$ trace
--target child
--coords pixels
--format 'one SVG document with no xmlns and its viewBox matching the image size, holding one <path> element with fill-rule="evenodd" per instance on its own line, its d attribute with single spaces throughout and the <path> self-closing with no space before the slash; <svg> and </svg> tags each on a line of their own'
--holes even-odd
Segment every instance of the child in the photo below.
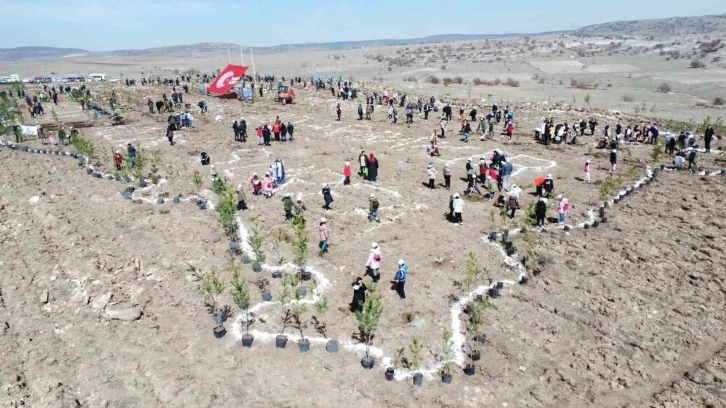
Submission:
<svg viewBox="0 0 726 408">
<path fill-rule="evenodd" d="M 584 181 L 589 184 L 591 181 L 591 162 L 588 158 L 588 160 L 586 160 L 584 170 L 585 175 L 584 176 Z"/>
<path fill-rule="evenodd" d="M 436 169 L 433 163 L 429 163 L 427 172 L 428 176 L 428 188 L 431 189 L 435 189 L 435 185 Z"/>
<path fill-rule="evenodd" d="M 569 205 L 568 200 L 567 198 L 563 198 L 560 194 L 558 197 L 558 207 L 559 223 L 563 225 L 566 217 L 566 214 L 569 209 Z"/>
<path fill-rule="evenodd" d="M 443 174 L 445 182 L 445 187 L 448 191 L 450 189 L 451 181 L 451 171 L 448 163 L 445 163 L 443 171 Z"/>
<path fill-rule="evenodd" d="M 321 250 L 320 252 L 321 254 L 328 253 L 328 246 L 329 230 L 327 226 L 326 218 L 324 217 L 320 219 L 319 230 L 320 241 L 319 246 Z"/>
<path fill-rule="evenodd" d="M 344 171 L 343 169 L 343 174 L 345 178 L 344 181 L 344 185 L 349 185 L 350 183 L 350 178 L 352 174 L 352 173 L 349 162 L 347 160 L 345 163 Z"/>
</svg>

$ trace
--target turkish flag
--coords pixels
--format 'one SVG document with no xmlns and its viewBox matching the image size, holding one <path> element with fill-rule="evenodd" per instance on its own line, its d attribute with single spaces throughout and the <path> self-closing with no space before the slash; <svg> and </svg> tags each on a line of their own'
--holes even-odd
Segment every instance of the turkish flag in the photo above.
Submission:
<svg viewBox="0 0 726 408">
<path fill-rule="evenodd" d="M 218 75 L 213 83 L 209 85 L 208 90 L 209 92 L 222 95 L 229 92 L 244 74 L 249 67 L 232 65 L 228 64 L 220 74 Z"/>
</svg>

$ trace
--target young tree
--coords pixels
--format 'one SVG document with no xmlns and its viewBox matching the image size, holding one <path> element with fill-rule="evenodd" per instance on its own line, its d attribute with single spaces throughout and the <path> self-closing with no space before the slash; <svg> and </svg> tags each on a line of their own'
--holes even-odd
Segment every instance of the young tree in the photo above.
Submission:
<svg viewBox="0 0 726 408">
<path fill-rule="evenodd" d="M 371 284 L 368 288 L 368 296 L 362 306 L 362 310 L 355 312 L 356 317 L 361 338 L 363 340 L 366 347 L 366 358 L 370 358 L 370 348 L 372 344 L 372 341 L 378 328 L 379 323 L 383 310 L 380 294 L 377 292 L 377 288 L 375 284 Z"/>
<path fill-rule="evenodd" d="M 295 230 L 295 241 L 293 246 L 294 262 L 298 267 L 300 273 L 305 272 L 306 261 L 307 261 L 309 254 L 308 246 L 309 240 L 306 233 L 305 229 L 305 225 L 303 223 L 299 223 L 294 226 Z"/>
</svg>

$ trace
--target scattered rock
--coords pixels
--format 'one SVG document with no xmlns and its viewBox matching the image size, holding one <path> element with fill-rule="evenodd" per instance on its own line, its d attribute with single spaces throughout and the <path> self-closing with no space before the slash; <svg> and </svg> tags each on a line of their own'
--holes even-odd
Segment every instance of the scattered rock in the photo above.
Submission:
<svg viewBox="0 0 726 408">
<path fill-rule="evenodd" d="M 29 201 L 32 204 L 37 204 L 39 202 L 40 198 L 39 196 L 34 196 L 30 198 Z"/>
<path fill-rule="evenodd" d="M 107 309 L 105 313 L 106 317 L 110 319 L 120 320 L 125 321 L 134 321 L 139 319 L 142 315 L 142 311 L 140 307 L 136 306 L 137 307 Z"/>
<path fill-rule="evenodd" d="M 92 305 L 93 309 L 99 310 L 103 310 L 108 304 L 112 298 L 112 294 L 113 293 L 109 292 L 107 293 L 102 295 L 98 297 L 94 300 Z"/>
<path fill-rule="evenodd" d="M 41 294 L 40 297 L 40 301 L 44 304 L 48 303 L 49 301 L 49 294 L 48 290 L 44 290 Z"/>
</svg>

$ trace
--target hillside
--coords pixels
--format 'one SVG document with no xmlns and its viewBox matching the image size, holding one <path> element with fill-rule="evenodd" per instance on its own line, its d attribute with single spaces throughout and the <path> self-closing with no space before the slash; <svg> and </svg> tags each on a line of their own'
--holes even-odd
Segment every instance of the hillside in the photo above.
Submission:
<svg viewBox="0 0 726 408">
<path fill-rule="evenodd" d="M 571 32 L 576 35 L 596 36 L 601 35 L 627 35 L 650 36 L 672 36 L 694 34 L 703 34 L 726 31 L 726 15 L 712 15 L 712 16 L 678 17 L 659 19 L 624 21 L 620 21 L 586 26 Z"/>
<path fill-rule="evenodd" d="M 90 52 L 82 49 L 46 47 L 38 46 L 24 46 L 26 47 L 6 48 L 0 48 L 0 62 L 11 62 L 23 60 L 43 60 L 60 58 L 72 55 L 85 54 L 89 54 Z"/>
</svg>

